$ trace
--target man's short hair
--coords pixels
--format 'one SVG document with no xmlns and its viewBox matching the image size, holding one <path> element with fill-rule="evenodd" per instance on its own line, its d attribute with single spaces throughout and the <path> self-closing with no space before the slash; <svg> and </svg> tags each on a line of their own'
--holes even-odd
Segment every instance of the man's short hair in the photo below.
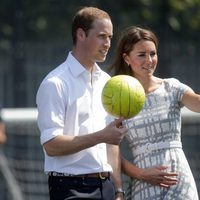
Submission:
<svg viewBox="0 0 200 200">
<path fill-rule="evenodd" d="M 84 30 L 87 36 L 89 30 L 92 28 L 92 23 L 93 25 L 94 20 L 103 19 L 111 19 L 108 13 L 107 12 L 95 7 L 82 7 L 75 15 L 73 19 L 72 26 L 72 34 L 73 44 L 76 44 L 76 32 L 78 28 L 80 28 Z"/>
</svg>

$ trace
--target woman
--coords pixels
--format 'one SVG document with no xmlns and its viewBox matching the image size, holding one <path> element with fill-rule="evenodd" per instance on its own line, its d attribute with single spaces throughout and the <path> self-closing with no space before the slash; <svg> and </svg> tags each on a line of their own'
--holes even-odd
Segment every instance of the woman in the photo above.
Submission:
<svg viewBox="0 0 200 200">
<path fill-rule="evenodd" d="M 115 75 L 122 74 L 131 75 L 138 79 L 143 86 L 146 94 L 145 104 L 141 112 L 135 117 L 125 121 L 125 125 L 130 129 L 126 136 L 132 151 L 133 159 L 132 163 L 122 158 L 122 169 L 124 173 L 132 178 L 131 183 L 131 199 L 138 200 L 151 199 L 149 200 L 159 199 L 194 200 L 198 200 L 198 195 L 194 179 L 182 148 L 181 139 L 181 108 L 184 106 L 195 112 L 200 112 L 200 95 L 196 94 L 192 89 L 174 78 L 163 79 L 155 76 L 154 73 L 156 69 L 158 60 L 157 50 L 158 48 L 158 39 L 152 31 L 138 27 L 129 27 L 122 35 L 119 44 L 114 62 L 111 68 Z"/>
</svg>

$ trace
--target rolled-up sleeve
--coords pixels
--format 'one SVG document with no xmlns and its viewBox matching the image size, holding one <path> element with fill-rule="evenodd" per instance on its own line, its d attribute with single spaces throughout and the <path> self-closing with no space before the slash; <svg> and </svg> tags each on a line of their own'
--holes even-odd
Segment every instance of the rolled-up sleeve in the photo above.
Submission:
<svg viewBox="0 0 200 200">
<path fill-rule="evenodd" d="M 41 133 L 40 140 L 42 145 L 43 144 L 48 141 L 59 135 L 63 134 L 64 123 L 65 113 L 65 103 L 66 99 L 65 98 L 65 94 L 63 94 L 63 86 L 61 81 L 57 80 L 45 80 L 40 86 L 37 93 L 36 100 L 38 111 L 37 123 Z"/>
</svg>

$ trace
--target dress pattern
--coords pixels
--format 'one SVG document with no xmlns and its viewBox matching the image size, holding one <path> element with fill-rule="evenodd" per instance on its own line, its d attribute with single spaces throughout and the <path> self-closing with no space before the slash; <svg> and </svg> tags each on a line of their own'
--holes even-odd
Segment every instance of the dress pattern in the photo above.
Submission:
<svg viewBox="0 0 200 200">
<path fill-rule="evenodd" d="M 164 79 L 160 87 L 146 96 L 145 104 L 141 112 L 133 118 L 125 121 L 125 125 L 130 129 L 126 137 L 133 155 L 133 164 L 141 168 L 148 168 L 153 166 L 164 165 L 169 166 L 169 171 L 178 172 L 178 184 L 166 189 L 158 186 L 154 186 L 148 183 L 135 179 L 131 179 L 130 191 L 131 200 L 197 200 L 199 199 L 195 182 L 189 165 L 182 148 L 172 148 L 158 149 L 142 153 L 134 156 L 134 151 L 148 143 L 154 143 L 174 141 L 181 141 L 181 110 L 182 106 L 180 102 L 183 94 L 191 88 L 171 77 L 170 79 Z"/>
</svg>

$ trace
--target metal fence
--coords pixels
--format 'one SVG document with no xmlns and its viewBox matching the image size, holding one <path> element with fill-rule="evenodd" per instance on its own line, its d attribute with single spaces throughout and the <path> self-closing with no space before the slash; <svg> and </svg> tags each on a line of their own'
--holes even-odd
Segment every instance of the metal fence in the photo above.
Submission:
<svg viewBox="0 0 200 200">
<path fill-rule="evenodd" d="M 11 49 L 9 49 L 0 53 L 0 102 L 3 107 L 35 107 L 35 98 L 38 87 L 44 77 L 47 73 L 65 60 L 70 48 L 70 43 L 66 41 L 52 41 L 51 43 L 33 42 L 28 42 L 23 44 L 22 57 L 17 59 Z M 189 85 L 196 91 L 200 93 L 199 81 L 200 71 L 199 65 L 200 61 L 199 50 L 200 52 L 200 42 L 193 43 L 175 38 L 176 39 L 170 38 L 164 45 L 162 42 L 158 51 L 159 55 L 158 67 L 156 71 L 158 75 L 164 78 L 173 77 L 177 78 L 182 82 Z M 105 63 L 101 63 L 102 69 L 106 69 L 112 61 L 112 56 L 114 53 L 116 44 L 113 43 L 108 55 Z"/>
<path fill-rule="evenodd" d="M 2 113 L 6 126 L 6 130 L 8 138 L 7 143 L 1 148 L 0 157 L 0 200 L 48 200 L 48 193 L 47 177 L 43 171 L 43 150 L 40 144 L 39 136 L 40 136 L 36 121 L 37 112 L 35 108 L 25 108 L 21 109 L 3 109 Z M 184 109 L 182 119 L 183 124 L 182 129 L 182 137 L 183 147 L 197 184 L 198 191 L 200 191 L 200 119 L 200 114 L 194 114 Z M 122 151 L 125 157 L 130 158 L 128 146 L 123 141 L 122 146 Z M 128 177 L 123 176 L 124 182 L 124 188 L 126 188 L 129 180 Z"/>
</svg>

